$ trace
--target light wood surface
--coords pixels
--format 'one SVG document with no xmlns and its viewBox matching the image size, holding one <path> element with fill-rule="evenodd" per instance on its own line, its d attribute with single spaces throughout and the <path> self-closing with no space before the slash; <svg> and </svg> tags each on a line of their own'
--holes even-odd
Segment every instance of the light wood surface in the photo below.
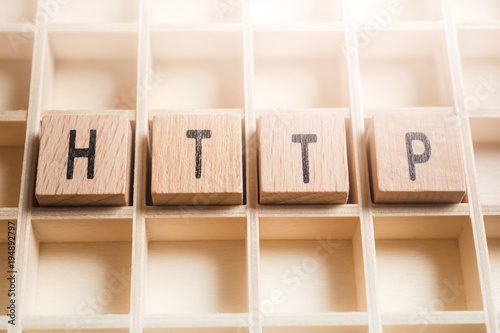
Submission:
<svg viewBox="0 0 500 333">
<path fill-rule="evenodd" d="M 130 184 L 132 157 L 132 136 L 130 123 L 126 117 L 118 115 L 55 115 L 44 117 L 42 121 L 36 190 L 36 197 L 39 204 L 43 206 L 113 206 L 128 205 L 130 194 Z"/>
<path fill-rule="evenodd" d="M 13 327 L 0 312 L 0 333 L 85 332 L 146 333 L 500 333 L 498 251 L 500 204 L 495 185 L 499 143 L 500 89 L 483 84 L 490 78 L 498 82 L 500 47 L 498 0 L 400 0 L 402 11 L 385 17 L 387 25 L 381 23 L 379 12 L 389 8 L 386 1 L 358 0 L 269 0 L 217 1 L 226 11 L 219 12 L 212 1 L 200 0 L 71 0 L 0 0 L 0 96 L 0 146 L 24 150 L 20 183 L 12 182 L 20 191 L 17 207 L 0 207 L 0 219 L 17 221 L 17 323 Z M 38 207 L 35 197 L 36 171 L 41 119 L 46 114 L 104 114 L 127 116 L 134 132 L 133 199 L 129 207 Z M 206 114 L 237 113 L 244 121 L 245 205 L 196 207 L 152 206 L 151 193 L 152 132 L 148 125 L 156 114 Z M 372 203 L 366 140 L 372 116 L 390 112 L 405 115 L 451 114 L 456 118 L 464 152 L 467 198 L 460 204 L 380 204 Z M 337 115 L 345 118 L 349 164 L 350 196 L 348 205 L 259 205 L 257 120 L 265 113 L 288 115 L 302 113 Z M 130 269 L 129 284 L 90 316 L 73 312 L 75 303 L 104 296 L 117 265 Z M 443 277 L 461 276 L 467 289 L 449 306 L 440 307 Z M 312 269 L 297 290 L 284 293 L 288 302 L 281 305 L 274 288 L 287 290 L 290 285 L 280 277 L 295 267 Z M 344 246 L 325 261 L 310 260 L 326 253 L 314 245 Z M 8 174 L 16 162 L 0 155 L 0 175 Z M 160 298 L 156 295 L 175 295 L 177 284 L 190 297 Z M 6 242 L 4 221 L 0 225 L 0 249 Z M 209 276 L 189 274 L 191 263 Z M 3 197 L 17 190 L 0 186 Z M 393 312 L 385 312 L 393 303 L 402 305 Z M 0 292 L 0 306 L 10 301 Z M 432 311 L 449 307 L 459 311 Z M 177 302 L 184 314 L 175 313 Z"/>
<path fill-rule="evenodd" d="M 193 205 L 198 206 L 219 204 L 220 205 L 237 205 L 243 203 L 243 170 L 241 118 L 236 115 L 171 115 L 155 116 L 153 122 L 152 167 L 152 180 L 151 188 L 154 205 Z"/>
<path fill-rule="evenodd" d="M 410 115 L 380 114 L 374 116 L 370 130 L 369 139 L 373 199 L 375 203 L 460 203 L 465 196 L 466 190 L 464 166 L 462 157 L 463 153 L 457 121 L 453 115 Z"/>
<path fill-rule="evenodd" d="M 343 118 L 335 115 L 317 114 L 296 114 L 290 115 L 283 114 L 279 115 L 264 115 L 260 118 L 259 127 L 259 164 L 260 204 L 346 204 L 349 194 L 349 181 L 347 155 L 345 123 Z"/>
</svg>

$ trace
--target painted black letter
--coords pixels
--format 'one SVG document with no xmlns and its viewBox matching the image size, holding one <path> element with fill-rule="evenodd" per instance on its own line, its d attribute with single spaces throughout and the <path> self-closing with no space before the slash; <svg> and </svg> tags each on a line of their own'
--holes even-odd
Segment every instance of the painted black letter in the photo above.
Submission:
<svg viewBox="0 0 500 333">
<path fill-rule="evenodd" d="M 311 143 L 316 143 L 317 141 L 317 135 L 315 134 L 309 134 L 303 135 L 299 134 L 295 134 L 293 135 L 292 136 L 292 142 L 295 143 L 301 143 L 302 153 L 303 180 L 304 183 L 309 183 L 309 163 L 308 144 Z"/>
<path fill-rule="evenodd" d="M 410 180 L 415 181 L 416 179 L 416 175 L 415 164 L 426 163 L 430 159 L 431 155 L 431 146 L 430 142 L 428 138 L 424 133 L 416 132 L 406 133 L 406 144 L 409 167 Z M 418 155 L 414 155 L 413 146 L 413 141 L 418 140 L 423 142 L 425 149 L 424 153 Z"/>
<path fill-rule="evenodd" d="M 192 139 L 196 139 L 196 171 L 195 169 L 197 179 L 200 179 L 202 174 L 202 140 L 211 138 L 212 134 L 212 130 L 188 130 L 186 134 L 187 138 Z"/>
<path fill-rule="evenodd" d="M 96 129 L 90 130 L 89 147 L 88 149 L 79 149 L 75 148 L 76 130 L 71 130 L 69 140 L 68 160 L 67 167 L 67 179 L 69 180 L 73 179 L 74 163 L 75 158 L 88 158 L 87 179 L 94 179 L 94 170 L 96 147 Z"/>
</svg>

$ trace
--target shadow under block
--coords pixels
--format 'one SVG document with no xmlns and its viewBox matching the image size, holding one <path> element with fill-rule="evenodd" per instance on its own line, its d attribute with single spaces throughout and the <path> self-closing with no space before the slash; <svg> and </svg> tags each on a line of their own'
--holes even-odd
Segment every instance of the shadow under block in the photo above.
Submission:
<svg viewBox="0 0 500 333">
<path fill-rule="evenodd" d="M 347 203 L 349 191 L 349 182 L 345 123 L 344 118 L 334 115 L 297 114 L 293 115 L 265 115 L 260 118 L 259 133 L 260 204 L 343 204 Z"/>
<path fill-rule="evenodd" d="M 55 115 L 42 118 L 40 147 L 38 165 L 36 187 L 36 196 L 38 203 L 42 206 L 121 206 L 129 204 L 132 157 L 132 132 L 130 123 L 127 117 L 119 115 Z"/>
<path fill-rule="evenodd" d="M 460 140 L 458 123 L 454 115 L 409 115 L 383 114 L 374 116 L 369 135 L 370 144 L 371 176 L 374 203 L 460 203 L 464 198 L 466 191 L 466 184 L 462 148 Z"/>
<path fill-rule="evenodd" d="M 153 120 L 152 175 L 152 199 L 154 205 L 239 205 L 243 203 L 242 137 L 242 123 L 240 115 L 167 115 L 155 116 Z"/>
</svg>

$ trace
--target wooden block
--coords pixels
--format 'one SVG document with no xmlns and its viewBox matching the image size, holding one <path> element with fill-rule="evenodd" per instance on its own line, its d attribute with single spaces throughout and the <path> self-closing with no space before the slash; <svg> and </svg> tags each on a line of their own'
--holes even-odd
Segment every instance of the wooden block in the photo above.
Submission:
<svg viewBox="0 0 500 333">
<path fill-rule="evenodd" d="M 374 116 L 369 135 L 373 199 L 375 203 L 458 203 L 462 201 L 466 192 L 466 184 L 462 149 L 457 121 L 453 115 L 407 115 L 386 114 Z"/>
<path fill-rule="evenodd" d="M 242 139 L 242 124 L 240 115 L 165 115 L 153 117 L 152 177 L 152 197 L 154 205 L 238 205 L 243 203 Z"/>
<path fill-rule="evenodd" d="M 132 162 L 132 133 L 130 123 L 127 117 L 118 115 L 55 115 L 44 117 L 42 121 L 36 188 L 36 197 L 39 204 L 43 206 L 121 206 L 129 204 L 130 182 Z"/>
<path fill-rule="evenodd" d="M 260 198 L 260 204 L 345 204 L 348 198 L 349 186 L 345 123 L 343 118 L 335 115 L 315 114 L 297 115 L 265 115 L 260 118 L 259 132 Z"/>
</svg>

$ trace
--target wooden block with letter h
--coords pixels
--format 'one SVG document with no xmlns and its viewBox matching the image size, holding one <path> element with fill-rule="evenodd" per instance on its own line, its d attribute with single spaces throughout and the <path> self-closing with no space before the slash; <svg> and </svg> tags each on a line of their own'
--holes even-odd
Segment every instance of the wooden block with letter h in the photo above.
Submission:
<svg viewBox="0 0 500 333">
<path fill-rule="evenodd" d="M 240 116 L 228 114 L 218 115 L 163 115 L 155 116 L 153 120 L 152 169 L 152 199 L 154 205 L 239 205 L 243 203 L 242 135 L 242 124 Z"/>
<path fill-rule="evenodd" d="M 125 116 L 115 115 L 53 115 L 42 118 L 40 145 L 36 186 L 36 196 L 38 203 L 42 206 L 120 206 L 129 204 L 130 184 L 132 157 L 132 134 L 130 122 Z"/>
<path fill-rule="evenodd" d="M 383 114 L 374 116 L 369 135 L 370 145 L 371 176 L 372 180 L 373 197 L 374 203 L 460 203 L 464 198 L 466 191 L 466 186 L 462 147 L 460 140 L 458 123 L 454 115 L 406 115 Z"/>
<path fill-rule="evenodd" d="M 349 187 L 345 123 L 344 118 L 330 114 L 304 114 L 286 115 L 265 115 L 260 118 L 259 130 L 260 204 L 344 204 L 348 201 Z"/>
</svg>

